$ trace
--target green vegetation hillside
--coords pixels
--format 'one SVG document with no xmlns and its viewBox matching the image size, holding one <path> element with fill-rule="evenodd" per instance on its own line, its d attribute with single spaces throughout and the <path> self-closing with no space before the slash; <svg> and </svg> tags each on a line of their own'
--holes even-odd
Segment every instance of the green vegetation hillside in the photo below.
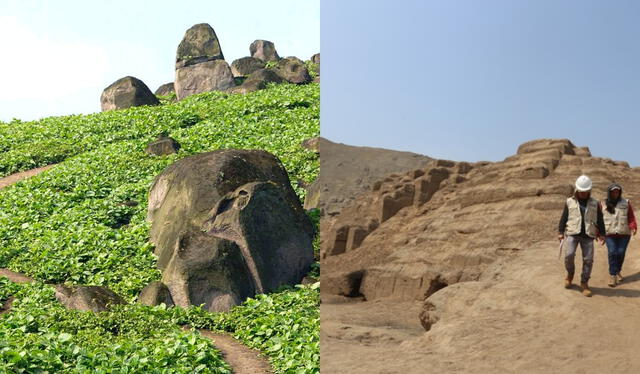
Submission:
<svg viewBox="0 0 640 374">
<path fill-rule="evenodd" d="M 230 95 L 218 92 L 199 94 L 176 103 L 168 102 L 158 107 L 142 107 L 82 116 L 53 117 L 33 122 L 14 121 L 0 124 L 0 176 L 53 163 L 60 163 L 49 171 L 0 190 L 0 265 L 31 276 L 42 282 L 106 286 L 133 302 L 141 289 L 149 282 L 161 278 L 148 240 L 149 225 L 146 221 L 147 195 L 151 181 L 168 165 L 183 157 L 223 148 L 264 149 L 281 159 L 300 198 L 305 196 L 295 181 L 311 182 L 316 178 L 319 166 L 317 154 L 299 147 L 302 140 L 319 135 L 319 84 L 303 86 L 278 85 L 247 95 Z M 133 304 L 97 314 L 65 310 L 55 300 L 52 289 L 44 284 L 18 285 L 0 277 L 0 303 L 13 293 L 17 298 L 11 313 L 0 316 L 0 371 L 21 372 L 94 372 L 224 373 L 229 370 L 208 341 L 195 333 L 183 331 L 180 324 L 230 331 L 249 345 L 263 350 L 279 372 L 319 372 L 318 287 L 302 286 L 271 295 L 261 295 L 226 314 L 212 314 L 197 308 L 154 308 Z M 161 157 L 145 155 L 144 148 L 162 132 L 177 140 L 182 146 L 178 154 Z"/>
</svg>

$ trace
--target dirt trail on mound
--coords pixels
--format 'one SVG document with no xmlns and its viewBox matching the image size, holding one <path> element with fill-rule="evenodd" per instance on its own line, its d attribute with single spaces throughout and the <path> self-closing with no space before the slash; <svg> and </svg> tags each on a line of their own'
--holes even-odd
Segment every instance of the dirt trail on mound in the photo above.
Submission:
<svg viewBox="0 0 640 374">
<path fill-rule="evenodd" d="M 15 183 L 21 180 L 31 177 L 49 169 L 50 169 L 56 165 L 55 164 L 49 165 L 42 167 L 20 172 L 1 178 L 0 179 L 0 189 L 6 187 Z"/>
<path fill-rule="evenodd" d="M 597 244 L 594 268 L 590 284 L 594 294 L 592 298 L 583 297 L 576 285 L 570 290 L 563 289 L 564 265 L 557 258 L 557 242 L 542 242 L 514 257 L 494 264 L 478 281 L 457 283 L 434 293 L 428 300 L 435 306 L 436 321 L 427 333 L 420 325 L 419 315 L 423 302 L 402 302 L 386 299 L 364 302 L 338 303 L 329 299 L 321 303 L 321 365 L 323 373 L 489 373 L 597 373 L 601 372 L 640 373 L 640 357 L 636 354 L 640 343 L 640 244 L 636 236 L 629 246 L 623 272 L 626 277 L 624 283 L 614 288 L 607 287 L 608 271 L 606 247 Z M 576 262 L 577 270 L 581 269 L 581 260 Z"/>
<path fill-rule="evenodd" d="M 233 373 L 238 374 L 271 374 L 273 371 L 266 357 L 262 356 L 259 351 L 247 347 L 228 334 L 216 333 L 203 329 L 198 329 L 201 335 L 213 341 L 215 347 L 221 351 L 224 361 L 231 366 Z M 16 283 L 30 283 L 35 282 L 35 280 L 23 274 L 12 271 L 4 268 L 0 268 L 0 277 L 5 277 Z M 0 314 L 9 313 L 12 305 L 15 299 L 11 295 L 3 304 L 2 308 L 0 308 Z M 184 330 L 191 330 L 188 326 Z"/>
</svg>

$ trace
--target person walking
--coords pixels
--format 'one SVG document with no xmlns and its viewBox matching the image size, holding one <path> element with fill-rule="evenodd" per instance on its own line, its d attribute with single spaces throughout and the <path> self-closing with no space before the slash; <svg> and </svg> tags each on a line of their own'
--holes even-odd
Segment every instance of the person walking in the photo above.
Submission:
<svg viewBox="0 0 640 374">
<path fill-rule="evenodd" d="M 576 179 L 574 195 L 567 199 L 564 208 L 558 227 L 558 241 L 566 240 L 565 266 L 567 273 L 564 283 L 565 288 L 571 288 L 575 270 L 575 256 L 578 244 L 582 251 L 583 262 L 580 285 L 584 296 L 591 297 L 592 293 L 588 285 L 593 265 L 594 251 L 594 238 L 603 244 L 606 233 L 601 206 L 598 201 L 590 196 L 592 185 L 591 179 L 587 175 L 582 175 Z"/>
<path fill-rule="evenodd" d="M 610 278 L 608 285 L 614 288 L 618 283 L 622 283 L 624 279 L 621 275 L 621 270 L 624 260 L 627 247 L 631 238 L 631 234 L 635 235 L 637 231 L 637 224 L 634 213 L 629 200 L 622 198 L 622 187 L 616 183 L 612 183 L 608 188 L 607 197 L 601 204 L 606 232 L 605 242 L 607 246 Z"/>
</svg>

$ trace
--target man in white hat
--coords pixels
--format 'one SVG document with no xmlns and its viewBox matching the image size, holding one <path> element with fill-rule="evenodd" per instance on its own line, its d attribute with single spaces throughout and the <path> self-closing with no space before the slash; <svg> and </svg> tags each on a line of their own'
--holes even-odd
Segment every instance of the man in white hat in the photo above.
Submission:
<svg viewBox="0 0 640 374">
<path fill-rule="evenodd" d="M 605 229 L 602 210 L 598 201 L 590 196 L 592 185 L 591 179 L 587 175 L 582 175 L 575 181 L 575 191 L 573 196 L 567 199 L 559 225 L 558 237 L 560 241 L 566 238 L 566 244 L 565 266 L 567 273 L 564 286 L 570 289 L 575 271 L 574 258 L 579 243 L 582 251 L 583 263 L 581 278 L 582 295 L 589 297 L 593 294 L 588 286 L 593 263 L 594 253 L 594 238 L 604 244 Z"/>
</svg>

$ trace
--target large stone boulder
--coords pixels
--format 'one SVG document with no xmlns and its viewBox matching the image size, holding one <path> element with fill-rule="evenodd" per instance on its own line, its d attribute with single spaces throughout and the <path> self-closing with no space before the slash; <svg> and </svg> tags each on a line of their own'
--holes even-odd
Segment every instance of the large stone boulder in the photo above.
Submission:
<svg viewBox="0 0 640 374">
<path fill-rule="evenodd" d="M 234 77 L 240 77 L 247 76 L 258 70 L 265 68 L 265 64 L 262 60 L 252 57 L 243 57 L 232 62 L 231 67 L 232 72 Z"/>
<path fill-rule="evenodd" d="M 172 82 L 161 85 L 154 93 L 157 96 L 164 96 L 175 92 L 174 82 Z"/>
<path fill-rule="evenodd" d="M 121 109 L 137 106 L 148 105 L 156 105 L 160 103 L 156 96 L 150 90 L 145 83 L 134 77 L 128 76 L 120 79 L 105 88 L 100 98 L 102 111 Z"/>
<path fill-rule="evenodd" d="M 83 311 L 91 311 L 98 312 L 107 311 L 112 305 L 123 305 L 127 302 L 120 296 L 106 287 L 96 286 L 81 286 L 73 287 L 62 285 L 55 285 L 55 298 L 68 309 L 73 309 Z"/>
<path fill-rule="evenodd" d="M 271 61 L 278 61 L 280 58 L 275 48 L 274 43 L 264 40 L 255 40 L 250 46 L 250 53 L 251 57 L 254 57 L 266 62 Z"/>
<path fill-rule="evenodd" d="M 277 65 L 273 68 L 276 73 L 285 80 L 291 83 L 298 84 L 304 84 L 313 81 L 304 62 L 296 57 L 291 56 L 286 58 L 279 60 Z"/>
<path fill-rule="evenodd" d="M 195 25 L 188 29 L 178 47 L 176 57 L 176 69 L 207 61 L 218 60 L 225 60 L 221 50 L 219 42 L 215 32 L 209 24 L 202 23 Z"/>
<path fill-rule="evenodd" d="M 155 180 L 150 190 L 148 218 L 152 223 L 150 237 L 155 246 L 163 283 L 167 286 L 176 305 L 183 306 L 204 304 L 205 308 L 212 311 L 223 311 L 258 293 L 269 292 L 282 285 L 299 283 L 308 270 L 313 258 L 312 238 L 313 228 L 290 184 L 287 173 L 278 159 L 267 152 L 254 150 L 219 150 L 182 159 L 166 168 Z"/>
<path fill-rule="evenodd" d="M 184 67 L 176 70 L 175 86 L 177 99 L 181 100 L 191 95 L 211 91 L 222 91 L 235 86 L 235 82 L 229 65 L 223 60 L 212 60 Z"/>
<path fill-rule="evenodd" d="M 233 93 L 240 93 L 244 94 L 264 89 L 266 88 L 268 83 L 274 82 L 275 83 L 280 83 L 284 80 L 276 73 L 270 69 L 261 69 L 249 75 L 242 85 L 235 87 L 231 88 L 229 91 Z"/>
</svg>

